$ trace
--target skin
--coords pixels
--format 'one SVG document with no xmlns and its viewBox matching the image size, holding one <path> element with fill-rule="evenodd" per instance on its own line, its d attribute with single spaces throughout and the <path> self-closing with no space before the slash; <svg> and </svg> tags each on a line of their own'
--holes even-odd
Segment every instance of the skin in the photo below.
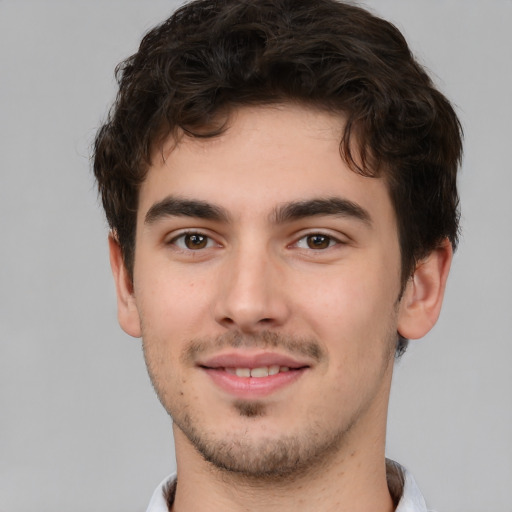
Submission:
<svg viewBox="0 0 512 512">
<path fill-rule="evenodd" d="M 147 367 L 161 402 L 173 418 L 178 474 L 175 510 L 295 510 L 391 511 L 393 507 L 386 483 L 384 457 L 386 418 L 397 331 L 407 338 L 420 338 L 433 326 L 439 313 L 452 254 L 447 241 L 421 263 L 401 294 L 400 252 L 395 215 L 384 179 L 362 177 L 348 168 L 339 155 L 341 119 L 322 112 L 288 104 L 238 109 L 231 117 L 227 131 L 215 139 L 168 141 L 156 154 L 140 191 L 133 283 L 124 266 L 116 238 L 110 237 L 111 262 L 116 281 L 121 327 L 132 336 L 142 336 Z M 236 394 L 219 386 L 204 367 L 210 359 L 227 354 L 236 357 L 290 357 L 305 367 L 296 378 L 269 392 Z M 308 206 L 292 215 L 289 204 Z M 194 201 L 192 210 L 185 213 L 183 200 Z M 207 202 L 213 212 L 197 210 Z M 336 215 L 325 205 L 336 203 Z M 322 204 L 315 212 L 311 205 Z"/>
</svg>

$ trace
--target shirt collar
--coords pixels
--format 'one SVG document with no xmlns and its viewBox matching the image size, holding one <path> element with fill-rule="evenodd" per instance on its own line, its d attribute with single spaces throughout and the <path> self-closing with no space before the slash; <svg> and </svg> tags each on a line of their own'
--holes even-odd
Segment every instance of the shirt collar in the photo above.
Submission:
<svg viewBox="0 0 512 512">
<path fill-rule="evenodd" d="M 146 512 L 169 512 L 164 494 L 164 490 L 168 485 L 176 480 L 176 473 L 170 475 L 162 481 L 159 485 L 155 490 L 152 496 Z"/>
<path fill-rule="evenodd" d="M 424 499 L 411 473 L 403 468 L 402 469 L 404 480 L 402 495 L 395 512 L 428 512 L 426 504 Z"/>
</svg>

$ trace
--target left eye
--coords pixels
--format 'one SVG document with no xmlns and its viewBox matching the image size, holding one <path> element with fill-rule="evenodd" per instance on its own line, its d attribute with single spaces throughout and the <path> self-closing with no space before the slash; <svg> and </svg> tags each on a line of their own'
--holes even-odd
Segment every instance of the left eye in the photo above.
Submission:
<svg viewBox="0 0 512 512">
<path fill-rule="evenodd" d="M 338 243 L 338 241 L 334 238 L 324 234 L 316 233 L 305 236 L 298 240 L 296 246 L 303 249 L 310 249 L 319 250 L 326 249 Z"/>
<path fill-rule="evenodd" d="M 214 241 L 209 237 L 203 234 L 199 233 L 185 233 L 177 237 L 170 242 L 175 245 L 179 248 L 185 250 L 199 250 L 212 247 L 215 245 Z"/>
</svg>

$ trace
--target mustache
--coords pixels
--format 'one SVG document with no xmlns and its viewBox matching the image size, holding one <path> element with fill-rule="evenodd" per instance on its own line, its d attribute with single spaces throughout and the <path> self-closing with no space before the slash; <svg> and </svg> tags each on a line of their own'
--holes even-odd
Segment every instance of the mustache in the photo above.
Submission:
<svg viewBox="0 0 512 512">
<path fill-rule="evenodd" d="M 281 334 L 269 331 L 262 331 L 258 333 L 252 333 L 246 334 L 235 331 L 225 333 L 215 337 L 206 337 L 193 339 L 184 350 L 181 358 L 183 364 L 193 364 L 199 356 L 206 353 L 213 352 L 228 348 L 232 348 L 236 349 L 240 348 L 277 349 L 283 350 L 291 355 L 304 356 L 317 362 L 321 361 L 327 357 L 325 352 L 317 340 L 312 337 L 304 337 Z"/>
</svg>

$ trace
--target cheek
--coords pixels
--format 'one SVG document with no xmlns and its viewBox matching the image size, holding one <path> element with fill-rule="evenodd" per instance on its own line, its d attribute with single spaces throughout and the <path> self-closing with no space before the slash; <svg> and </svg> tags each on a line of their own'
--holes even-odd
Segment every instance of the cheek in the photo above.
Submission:
<svg viewBox="0 0 512 512">
<path fill-rule="evenodd" d="M 178 269 L 173 272 L 157 271 L 147 273 L 139 280 L 144 285 L 136 288 L 136 296 L 139 309 L 148 329 L 161 332 L 170 331 L 177 334 L 185 335 L 184 331 L 199 318 L 204 317 L 205 310 L 208 310 L 209 290 L 211 284 L 206 279 L 182 272 Z"/>
<path fill-rule="evenodd" d="M 186 342 L 197 334 L 192 326 L 197 325 L 198 321 L 200 294 L 196 294 L 194 284 L 184 285 L 169 279 L 163 279 L 158 276 L 144 276 L 144 286 L 136 289 L 137 305 L 141 321 L 144 355 L 147 367 L 154 385 L 159 389 L 159 394 L 164 401 L 163 395 L 171 382 L 173 389 L 179 382 L 179 358 Z"/>
<path fill-rule="evenodd" d="M 388 279 L 382 279 L 375 275 L 372 280 L 367 273 L 348 272 L 344 275 L 335 273 L 320 280 L 313 278 L 309 280 L 303 278 L 300 285 L 296 289 L 294 303 L 320 328 L 340 328 L 342 332 L 350 327 L 369 328 L 380 325 L 384 319 L 388 319 L 399 293 L 397 284 Z"/>
<path fill-rule="evenodd" d="M 374 265 L 371 272 L 353 266 L 350 272 L 333 272 L 329 279 L 302 280 L 301 290 L 295 297 L 308 297 L 295 303 L 300 316 L 318 339 L 332 356 L 337 367 L 336 371 L 346 372 L 349 365 L 361 364 L 365 365 L 376 359 L 381 359 L 384 353 L 389 350 L 389 344 L 396 332 L 396 308 L 395 304 L 399 291 L 399 276 Z"/>
</svg>

